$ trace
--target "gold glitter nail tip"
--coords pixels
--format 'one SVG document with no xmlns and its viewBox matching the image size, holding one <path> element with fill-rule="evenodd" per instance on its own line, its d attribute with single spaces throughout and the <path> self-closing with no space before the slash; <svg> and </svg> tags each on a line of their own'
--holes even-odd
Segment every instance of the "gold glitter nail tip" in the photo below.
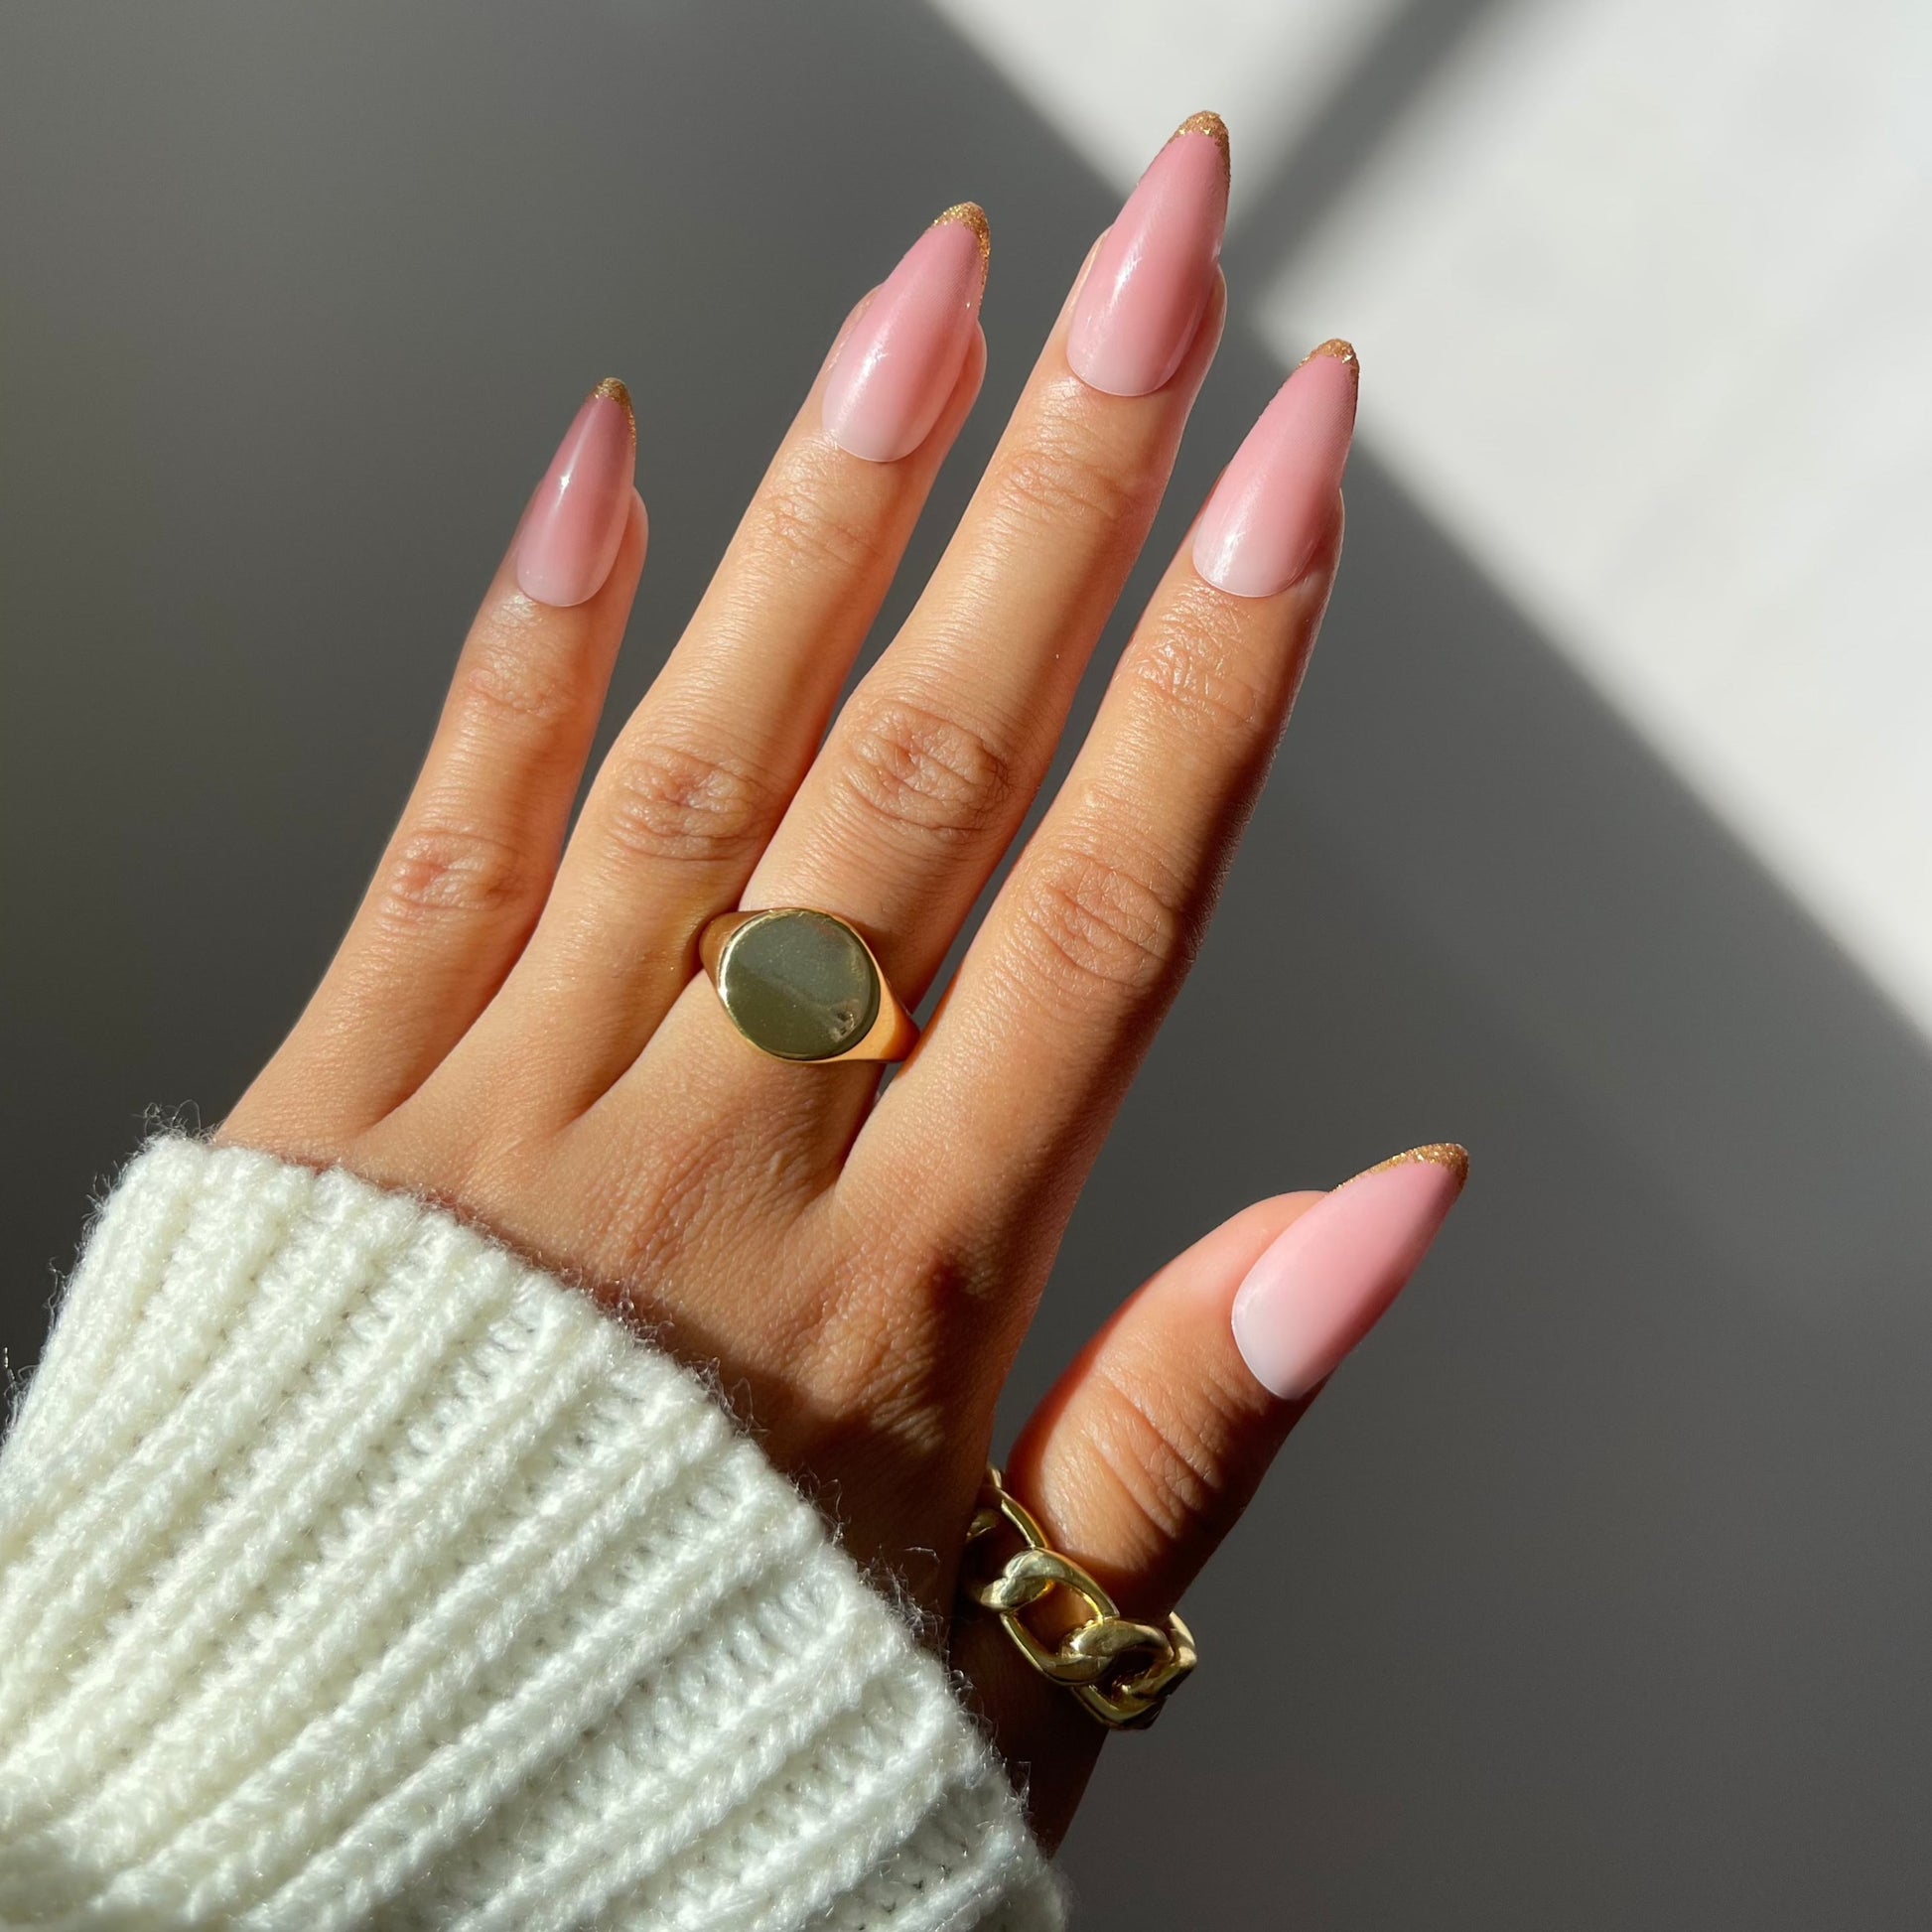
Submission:
<svg viewBox="0 0 1932 1932">
<path fill-rule="evenodd" d="M 1457 1143 L 1423 1145 L 1396 1155 L 1364 1171 L 1362 1177 L 1406 1165 L 1429 1164 L 1449 1170 L 1455 1176 L 1458 1187 L 1466 1181 L 1469 1166 L 1469 1157 L 1466 1149 Z"/>
<path fill-rule="evenodd" d="M 613 401 L 622 410 L 634 441 L 636 431 L 633 404 L 627 387 L 621 379 L 614 376 L 605 378 L 596 385 L 593 394 Z"/>
<path fill-rule="evenodd" d="M 1205 135 L 1216 143 L 1220 151 L 1224 171 L 1231 171 L 1230 140 L 1228 128 L 1220 116 L 1210 111 L 1203 111 L 1188 116 L 1175 130 L 1171 140 L 1193 134 Z"/>
<path fill-rule="evenodd" d="M 958 223 L 970 229 L 976 238 L 980 250 L 983 268 L 990 263 L 991 241 L 990 223 L 984 209 L 976 203 L 967 202 L 955 205 L 941 212 L 932 223 L 934 227 L 949 223 Z"/>
<path fill-rule="evenodd" d="M 1359 378 L 1360 361 L 1357 352 L 1352 344 L 1345 340 L 1336 338 L 1325 341 L 1311 349 L 1303 357 L 1303 365 L 1319 357 L 1335 359 L 1346 363 Z"/>
</svg>

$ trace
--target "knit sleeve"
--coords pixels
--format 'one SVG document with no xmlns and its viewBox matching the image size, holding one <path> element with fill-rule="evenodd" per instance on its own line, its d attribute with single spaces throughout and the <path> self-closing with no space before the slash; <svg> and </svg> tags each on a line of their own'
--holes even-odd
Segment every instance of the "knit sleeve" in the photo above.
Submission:
<svg viewBox="0 0 1932 1932">
<path fill-rule="evenodd" d="M 89 1928 L 463 1928 L 465 1932 L 676 1927 L 715 1932 L 922 1932 L 1058 1927 L 1060 1896 L 999 1764 L 953 1696 L 944 1672 L 698 1381 L 566 1288 L 421 1201 L 252 1154 L 169 1138 L 136 1161 L 104 1207 L 0 1459 L 0 1925 Z"/>
</svg>

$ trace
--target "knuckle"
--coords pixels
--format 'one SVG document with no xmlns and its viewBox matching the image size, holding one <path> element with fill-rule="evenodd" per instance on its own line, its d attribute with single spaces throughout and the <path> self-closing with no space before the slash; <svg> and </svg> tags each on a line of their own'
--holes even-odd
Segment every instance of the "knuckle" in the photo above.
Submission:
<svg viewBox="0 0 1932 1932">
<path fill-rule="evenodd" d="M 683 1256 L 717 1233 L 737 1150 L 726 1125 L 699 1132 L 652 1134 L 604 1172 L 595 1194 L 599 1222 L 592 1247 L 610 1278 L 622 1284 L 633 1311 L 659 1320 L 664 1311 L 644 1305 L 649 1285 L 677 1277 Z"/>
<path fill-rule="evenodd" d="M 1024 931 L 1032 942 L 1033 963 L 1045 980 L 1078 995 L 1097 987 L 1134 996 L 1157 990 L 1185 961 L 1187 938 L 1176 893 L 1152 864 L 1138 867 L 1100 853 L 1087 844 L 1072 844 L 1048 853 L 1033 869 L 1020 900 Z"/>
<path fill-rule="evenodd" d="M 1246 635 L 1243 614 L 1203 599 L 1173 613 L 1149 638 L 1133 647 L 1125 664 L 1131 688 L 1153 703 L 1163 723 L 1175 722 L 1212 739 L 1247 744 L 1272 737 L 1281 698 L 1276 685 L 1258 672 L 1251 640 Z"/>
<path fill-rule="evenodd" d="M 1018 784 L 1011 762 L 984 732 L 964 722 L 902 699 L 860 697 L 848 713 L 842 732 L 845 752 L 838 766 L 848 790 L 869 816 L 897 831 L 954 841 L 967 841 L 1002 823 Z"/>
<path fill-rule="evenodd" d="M 378 892 L 378 908 L 386 924 L 412 926 L 443 917 L 483 914 L 526 907 L 541 889 L 541 878 L 525 852 L 516 844 L 477 826 L 446 820 L 427 820 L 406 829 L 385 860 Z"/>
<path fill-rule="evenodd" d="M 919 1440 L 935 1452 L 957 1438 L 959 1414 L 982 1398 L 984 1388 L 947 1361 L 942 1339 L 962 1310 L 986 1311 L 998 1306 L 1001 1289 L 982 1254 L 915 1237 L 908 1240 L 865 1240 L 833 1269 L 820 1302 L 820 1327 L 811 1340 L 814 1384 L 833 1413 L 864 1414 L 869 1435 L 889 1435 L 903 1444 Z"/>
<path fill-rule="evenodd" d="M 811 1356 L 814 1386 L 831 1416 L 863 1417 L 865 1432 L 876 1439 L 890 1437 L 904 1445 L 916 1440 L 934 1451 L 944 1443 L 944 1374 L 929 1345 L 916 1337 L 909 1340 L 902 1324 L 873 1312 L 864 1315 L 847 1307 L 802 1345 Z"/>
<path fill-rule="evenodd" d="M 459 665 L 456 683 L 461 706 L 472 718 L 498 719 L 548 732 L 574 718 L 585 703 L 584 688 L 567 653 L 559 650 L 543 633 L 554 627 L 557 612 L 527 604 L 518 609 L 513 600 L 511 607 L 495 615 L 471 637 Z"/>
<path fill-rule="evenodd" d="M 777 559 L 781 566 L 845 576 L 864 573 L 883 557 L 883 539 L 876 520 L 848 502 L 832 480 L 804 461 L 785 475 L 773 479 L 758 493 L 748 518 L 755 549 Z"/>
<path fill-rule="evenodd" d="M 1137 521 L 1152 496 L 1145 463 L 1110 448 L 1084 428 L 1048 412 L 1035 426 L 1031 440 L 1006 456 L 997 473 L 998 501 L 1024 525 L 1063 527 L 1070 519 L 1106 528 Z"/>
<path fill-rule="evenodd" d="M 1146 1379 L 1123 1372 L 1103 1359 L 1095 1368 L 1097 1398 L 1086 1447 L 1129 1511 L 1159 1548 L 1177 1544 L 1195 1530 L 1219 1522 L 1233 1486 L 1232 1470 L 1218 1425 L 1219 1413 L 1211 1404 L 1200 1418 Z"/>
<path fill-rule="evenodd" d="M 658 740 L 625 749 L 612 759 L 602 814 L 602 831 L 619 854 L 631 859 L 688 863 L 721 863 L 740 859 L 759 849 L 775 817 L 772 793 L 764 779 L 748 764 Z"/>
</svg>

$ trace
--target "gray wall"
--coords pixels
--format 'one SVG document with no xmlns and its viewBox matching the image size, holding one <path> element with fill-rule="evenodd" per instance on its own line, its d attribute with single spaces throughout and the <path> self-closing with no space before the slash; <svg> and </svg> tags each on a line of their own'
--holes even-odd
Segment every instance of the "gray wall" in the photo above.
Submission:
<svg viewBox="0 0 1932 1932">
<path fill-rule="evenodd" d="M 1336 1178 L 1399 1145 L 1452 1135 L 1475 1149 L 1473 1188 L 1418 1289 L 1320 1404 L 1226 1557 L 1188 1599 L 1208 1663 L 1156 1734 L 1115 1745 L 1065 1857 L 1096 1926 L 1917 1927 L 1928 1915 L 1927 1628 L 1932 1063 L 1911 1035 L 1370 460 L 1351 477 L 1349 561 L 1304 707 L 1207 950 L 1078 1216 L 1015 1396 L 1026 1401 L 1146 1268 L 1254 1194 Z M 131 1149 L 150 1106 L 219 1115 L 300 1006 L 402 795 L 473 599 L 581 390 L 614 369 L 635 389 L 654 547 L 615 709 L 647 681 L 839 315 L 933 209 L 970 194 L 993 211 L 992 376 L 913 560 L 928 561 L 1110 197 L 1051 131 L 922 10 L 889 0 L 839 5 L 14 4 L 0 25 L 0 599 L 4 598 L 4 1273 L 0 1340 L 30 1361 L 91 1187 Z M 1412 9 L 1227 253 L 1237 292 L 1285 258 L 1472 7 Z M 1157 555 L 1277 375 L 1237 328 L 1207 387 Z M 1249 1049 L 1224 1051 L 1230 1011 L 1256 1026 Z"/>
</svg>

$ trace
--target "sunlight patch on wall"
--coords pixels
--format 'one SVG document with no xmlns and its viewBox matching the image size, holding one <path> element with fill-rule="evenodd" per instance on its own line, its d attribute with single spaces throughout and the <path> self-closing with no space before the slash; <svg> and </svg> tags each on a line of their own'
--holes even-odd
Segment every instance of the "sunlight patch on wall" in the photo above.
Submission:
<svg viewBox="0 0 1932 1932">
<path fill-rule="evenodd" d="M 1264 330 L 1285 356 L 1314 328 L 1354 334 L 1364 356 L 1364 433 L 1418 496 L 1907 1012 L 1932 1034 L 1932 12 L 1882 0 L 1847 0 L 1826 16 L 1796 0 L 1579 0 L 1502 13 L 1470 42 L 1258 306 Z"/>
<path fill-rule="evenodd" d="M 1261 189 L 1375 33 L 1399 10 L 1397 0 L 933 0 L 934 9 L 989 60 L 1092 167 L 1124 191 L 1136 180 L 1168 133 L 1191 112 L 1219 112 L 1232 128 L 1237 157 L 1231 207 L 1238 222 L 1246 200 Z"/>
<path fill-rule="evenodd" d="M 1235 307 L 1290 363 L 1317 336 L 1348 334 L 1363 352 L 1363 441 L 1908 1014 L 1932 1035 L 1932 10 L 1908 0 L 1845 0 L 1824 14 L 1805 0 L 1545 0 L 1497 8 L 1477 23 L 1269 288 L 1233 291 Z M 1236 219 L 1398 9 L 1325 0 L 934 0 L 1095 167 L 1124 189 L 1184 112 L 1215 106 L 1235 133 Z"/>
</svg>

